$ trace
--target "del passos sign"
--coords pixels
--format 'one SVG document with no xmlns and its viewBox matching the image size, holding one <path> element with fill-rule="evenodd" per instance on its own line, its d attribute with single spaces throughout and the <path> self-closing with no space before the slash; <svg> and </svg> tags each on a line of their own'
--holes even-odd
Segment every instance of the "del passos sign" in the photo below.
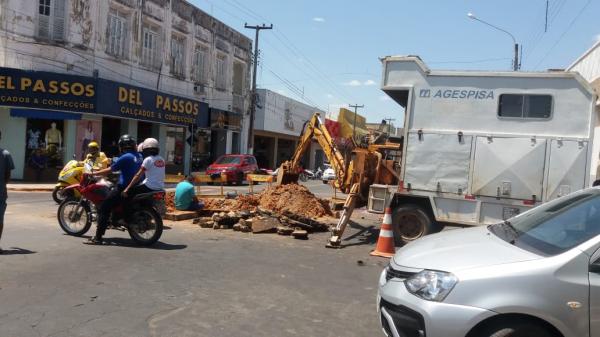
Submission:
<svg viewBox="0 0 600 337">
<path fill-rule="evenodd" d="M 159 92 L 135 86 L 128 85 L 102 79 L 98 79 L 98 86 L 99 95 L 97 108 L 99 113 L 117 116 L 127 118 L 137 119 L 168 124 L 189 125 L 194 124 L 200 127 L 207 127 L 209 123 L 208 103 L 206 103 L 182 97 Z"/>
<path fill-rule="evenodd" d="M 0 68 L 0 105 L 7 106 L 13 106 L 76 112 L 96 113 L 96 98 L 97 92 L 94 78 L 79 76 L 59 74 L 49 72 L 27 71 L 9 68 Z"/>
<path fill-rule="evenodd" d="M 200 127 L 207 127 L 209 123 L 208 104 L 203 102 L 117 82 L 98 78 L 37 71 L 27 71 L 9 68 L 0 68 L 0 106 L 10 106 L 84 113 L 91 113 L 168 124 L 181 125 L 185 126 L 194 124 Z"/>
</svg>

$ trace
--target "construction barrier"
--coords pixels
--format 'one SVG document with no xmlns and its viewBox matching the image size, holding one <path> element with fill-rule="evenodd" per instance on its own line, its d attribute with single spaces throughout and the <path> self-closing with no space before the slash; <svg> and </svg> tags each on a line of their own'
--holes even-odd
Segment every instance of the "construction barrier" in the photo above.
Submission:
<svg viewBox="0 0 600 337">
<path fill-rule="evenodd" d="M 271 187 L 273 180 L 274 177 L 270 175 L 249 174 L 248 174 L 246 176 L 246 180 L 248 181 L 249 185 L 249 189 L 250 193 L 254 193 L 253 190 L 253 186 L 255 182 L 260 182 L 267 183 L 269 187 Z"/>
<path fill-rule="evenodd" d="M 173 174 L 166 174 L 164 182 L 167 183 L 176 184 L 184 180 L 185 178 L 185 176 L 180 174 L 175 175 Z"/>
<path fill-rule="evenodd" d="M 223 196 L 224 194 L 224 184 L 227 183 L 227 179 L 226 175 L 222 174 L 218 177 L 212 177 L 211 175 L 203 174 L 198 174 L 194 175 L 194 182 L 199 184 L 204 183 L 220 184 L 220 195 Z M 198 195 L 202 194 L 201 187 L 201 185 L 195 185 L 196 189 L 196 194 Z"/>
</svg>

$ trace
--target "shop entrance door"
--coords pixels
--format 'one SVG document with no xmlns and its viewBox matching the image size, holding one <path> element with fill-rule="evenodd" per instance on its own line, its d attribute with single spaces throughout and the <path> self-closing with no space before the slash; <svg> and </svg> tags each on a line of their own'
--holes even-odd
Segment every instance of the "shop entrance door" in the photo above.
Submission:
<svg viewBox="0 0 600 337">
<path fill-rule="evenodd" d="M 121 119 L 109 118 L 106 117 L 102 119 L 102 137 L 101 141 L 102 151 L 110 158 L 114 157 L 119 156 L 118 141 L 121 135 Z"/>
</svg>

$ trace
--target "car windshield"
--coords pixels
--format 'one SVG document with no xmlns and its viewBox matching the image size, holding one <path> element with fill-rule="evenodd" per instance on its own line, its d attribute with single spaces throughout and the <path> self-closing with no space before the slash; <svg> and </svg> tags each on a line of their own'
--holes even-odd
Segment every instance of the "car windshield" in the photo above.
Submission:
<svg viewBox="0 0 600 337">
<path fill-rule="evenodd" d="M 489 226 L 489 230 L 504 240 L 519 247 L 538 254 L 546 256 L 556 255 L 566 251 L 600 234 L 600 190 L 587 190 L 545 204 L 514 218 L 499 224 Z"/>
<path fill-rule="evenodd" d="M 231 156 L 225 156 L 221 157 L 214 163 L 219 164 L 240 164 L 241 162 L 241 157 Z"/>
</svg>

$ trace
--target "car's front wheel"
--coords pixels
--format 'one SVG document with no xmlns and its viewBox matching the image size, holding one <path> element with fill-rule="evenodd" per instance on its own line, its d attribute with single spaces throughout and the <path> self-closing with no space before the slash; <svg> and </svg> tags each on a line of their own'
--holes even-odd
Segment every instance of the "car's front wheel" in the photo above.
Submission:
<svg viewBox="0 0 600 337">
<path fill-rule="evenodd" d="M 482 330 L 474 336 L 481 337 L 556 337 L 554 333 L 544 326 L 523 320 L 502 320 L 502 321 L 492 324 Z"/>
</svg>

